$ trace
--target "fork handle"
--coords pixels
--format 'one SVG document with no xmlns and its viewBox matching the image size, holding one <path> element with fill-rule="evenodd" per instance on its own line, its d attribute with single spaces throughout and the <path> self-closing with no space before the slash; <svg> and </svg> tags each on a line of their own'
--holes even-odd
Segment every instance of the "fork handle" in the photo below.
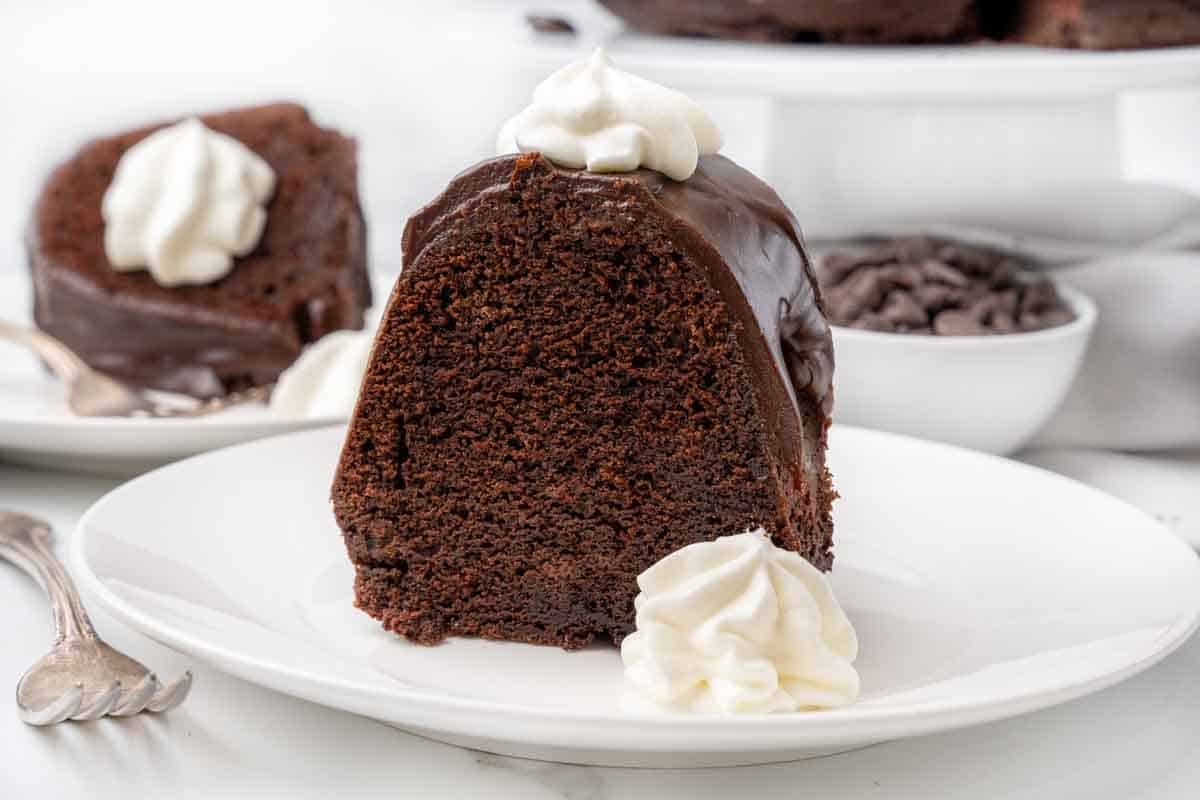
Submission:
<svg viewBox="0 0 1200 800">
<path fill-rule="evenodd" d="M 0 319 L 0 338 L 25 346 L 42 358 L 54 373 L 64 380 L 70 380 L 88 370 L 86 364 L 62 342 L 38 330 L 22 326 Z"/>
<path fill-rule="evenodd" d="M 55 645 L 69 639 L 94 639 L 97 634 L 84 608 L 76 586 L 64 566 L 54 553 L 50 545 L 52 535 L 50 527 L 44 522 L 22 514 L 0 511 L 0 556 L 14 564 L 31 576 L 43 587 L 51 603 L 55 632 Z"/>
</svg>

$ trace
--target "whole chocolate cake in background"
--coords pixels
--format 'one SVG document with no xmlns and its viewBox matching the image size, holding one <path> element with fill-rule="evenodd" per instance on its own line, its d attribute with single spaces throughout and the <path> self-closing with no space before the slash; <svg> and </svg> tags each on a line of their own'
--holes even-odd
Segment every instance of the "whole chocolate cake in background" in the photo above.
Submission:
<svg viewBox="0 0 1200 800">
<path fill-rule="evenodd" d="M 1176 46 L 1200 43 L 1200 3 L 1196 0 L 1019 0 L 1009 18 L 1000 22 L 1010 27 L 1000 33 L 1011 40 L 1043 46 L 1102 50 Z"/>
<path fill-rule="evenodd" d="M 598 0 L 638 31 L 774 42 L 834 42 L 864 44 L 950 43 L 988 40 L 1054 47 L 1106 50 L 1162 47 L 1200 43 L 1200 3 L 1195 0 L 945 0 L 882 2 L 878 0 Z"/>
<path fill-rule="evenodd" d="M 965 41 L 975 36 L 978 29 L 977 3 L 972 0 L 898 0 L 892 3 L 873 0 L 599 0 L 603 5 L 639 30 L 656 33 L 687 34 L 760 41 L 818 41 L 860 43 L 907 43 Z"/>
<path fill-rule="evenodd" d="M 157 273 L 113 267 L 106 249 L 106 221 L 101 210 L 124 154 L 167 126 L 159 125 L 91 142 L 51 175 L 38 199 L 28 237 L 29 265 L 33 278 L 36 325 L 73 348 L 89 365 L 134 384 L 178 391 L 204 397 L 271 382 L 298 357 L 304 345 L 338 329 L 360 328 L 371 297 L 367 271 L 366 228 L 358 197 L 355 141 L 314 123 L 304 108 L 291 104 L 276 104 L 204 116 L 199 121 L 209 131 L 229 136 L 261 158 L 274 174 L 274 187 L 265 203 L 265 226 L 252 250 L 234 258 L 228 274 L 213 280 L 183 285 L 164 284 Z M 186 234 L 187 220 L 173 221 Z M 163 245 L 180 249 L 178 240 Z"/>
<path fill-rule="evenodd" d="M 798 553 L 823 570 L 831 566 L 833 488 L 824 463 L 833 367 L 830 333 L 796 221 L 773 190 L 716 151 L 720 137 L 705 114 L 685 97 L 611 68 L 600 54 L 552 75 L 507 130 L 523 151 L 545 141 L 549 150 L 502 156 L 471 167 L 407 223 L 403 267 L 385 313 L 332 489 L 334 510 L 356 571 L 356 604 L 390 629 L 424 645 L 463 634 L 578 649 L 600 636 L 618 642 L 633 629 L 637 574 L 683 546 L 762 527 L 775 544 Z M 591 113 L 559 115 L 555 96 L 587 97 Z M 657 108 L 652 120 L 637 117 L 636 109 Z M 574 130 L 600 120 L 601 129 Z"/>
</svg>

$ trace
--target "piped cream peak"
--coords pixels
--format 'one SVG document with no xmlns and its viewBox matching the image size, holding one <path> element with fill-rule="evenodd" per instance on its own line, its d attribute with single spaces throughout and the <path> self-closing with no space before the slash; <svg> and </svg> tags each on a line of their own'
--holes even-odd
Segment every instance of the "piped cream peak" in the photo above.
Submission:
<svg viewBox="0 0 1200 800">
<path fill-rule="evenodd" d="M 246 255 L 258 244 L 266 222 L 265 204 L 274 190 L 275 176 L 268 163 L 240 142 L 206 127 L 194 117 L 155 132 L 130 148 L 122 157 L 102 202 L 105 252 L 112 266 L 119 271 L 147 269 L 157 283 L 168 287 L 212 283 L 233 270 L 233 257 Z"/>
<path fill-rule="evenodd" d="M 713 120 L 696 102 L 681 93 L 615 68 L 602 47 L 587 58 L 566 65 L 536 87 L 531 104 L 505 124 L 498 137 L 498 153 L 539 151 L 557 165 L 597 172 L 627 172 L 642 168 L 658 171 L 676 180 L 686 180 L 694 173 L 700 155 L 717 153 L 722 145 L 722 135 Z"/>
</svg>

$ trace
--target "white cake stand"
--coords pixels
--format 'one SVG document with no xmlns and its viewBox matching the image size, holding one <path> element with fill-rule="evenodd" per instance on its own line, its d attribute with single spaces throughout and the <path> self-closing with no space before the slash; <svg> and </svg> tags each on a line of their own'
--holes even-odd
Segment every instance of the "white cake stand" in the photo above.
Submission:
<svg viewBox="0 0 1200 800">
<path fill-rule="evenodd" d="M 1081 52 L 1006 45 L 903 47 L 860 47 L 802 44 L 778 45 L 616 33 L 611 25 L 585 25 L 577 37 L 530 33 L 530 53 L 549 70 L 602 43 L 618 66 L 694 95 L 716 116 L 727 137 L 727 153 L 771 182 L 792 207 L 810 238 L 838 237 L 883 225 L 942 224 L 995 228 L 1032 235 L 1131 245 L 1156 237 L 1196 210 L 1200 189 L 1200 163 L 1191 140 L 1200 125 L 1200 47 L 1118 52 Z"/>
</svg>

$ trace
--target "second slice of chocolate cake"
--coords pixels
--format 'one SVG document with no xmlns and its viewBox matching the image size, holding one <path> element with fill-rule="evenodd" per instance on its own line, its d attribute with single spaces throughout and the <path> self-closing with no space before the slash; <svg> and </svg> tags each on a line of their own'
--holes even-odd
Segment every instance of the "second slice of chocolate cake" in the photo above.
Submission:
<svg viewBox="0 0 1200 800">
<path fill-rule="evenodd" d="M 316 124 L 301 105 L 281 103 L 202 116 L 204 125 L 237 141 L 262 158 L 276 174 L 276 188 L 266 208 L 267 222 L 256 248 L 236 260 L 228 276 L 198 285 L 163 286 L 147 271 L 117 271 L 106 254 L 103 200 L 126 153 L 166 126 L 158 125 L 91 142 L 51 174 L 37 203 L 28 237 L 29 266 L 34 292 L 34 317 L 38 327 L 62 341 L 94 368 L 132 384 L 208 397 L 273 382 L 307 345 L 336 330 L 361 328 L 372 297 L 367 268 L 366 227 L 358 196 L 355 140 Z"/>
</svg>

